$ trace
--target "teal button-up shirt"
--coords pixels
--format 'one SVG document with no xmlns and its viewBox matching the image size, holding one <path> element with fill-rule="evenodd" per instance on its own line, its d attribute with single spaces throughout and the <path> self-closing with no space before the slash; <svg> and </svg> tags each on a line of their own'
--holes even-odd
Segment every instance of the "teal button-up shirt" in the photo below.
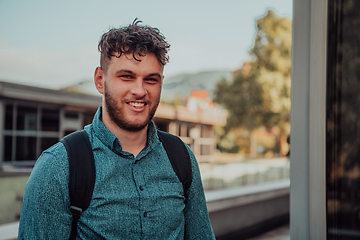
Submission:
<svg viewBox="0 0 360 240">
<path fill-rule="evenodd" d="M 105 126 L 101 120 L 101 109 L 100 107 L 95 116 L 92 124 L 85 127 L 91 143 L 95 159 L 96 179 L 94 190 L 89 208 L 83 212 L 78 223 L 77 239 L 185 239 L 215 239 L 209 220 L 198 164 L 192 152 L 188 149 L 191 158 L 193 177 L 186 204 L 182 185 L 173 170 L 164 148 L 157 135 L 155 126 L 152 122 L 148 128 L 148 134 L 147 145 L 135 158 L 133 154 L 123 151 L 120 142 Z M 68 184 L 69 180 L 68 159 L 65 147 L 62 143 L 58 143 L 42 153 L 37 162 L 26 185 L 21 213 L 19 231 L 19 239 L 68 239 L 70 235 L 72 218 L 69 208 L 70 204 Z"/>
</svg>

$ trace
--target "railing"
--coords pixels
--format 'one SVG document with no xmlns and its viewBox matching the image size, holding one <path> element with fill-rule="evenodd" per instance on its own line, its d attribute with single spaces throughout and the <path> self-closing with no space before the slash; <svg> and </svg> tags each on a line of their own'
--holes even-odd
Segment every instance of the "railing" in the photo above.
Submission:
<svg viewBox="0 0 360 240">
<path fill-rule="evenodd" d="M 289 180 L 290 171 L 289 170 L 290 165 L 289 160 L 285 158 L 279 159 L 254 159 L 228 163 L 199 163 L 204 187 L 206 191 L 207 202 L 210 213 L 210 217 L 216 231 L 220 235 L 230 231 L 225 223 L 229 224 L 235 225 L 232 230 L 242 227 L 246 227 L 239 217 L 246 213 L 253 214 L 251 204 L 259 204 L 254 211 L 263 211 L 259 218 L 252 217 L 252 221 L 256 224 L 263 219 L 273 217 L 273 215 L 269 216 L 264 213 L 272 212 L 269 210 L 264 210 L 263 207 L 273 208 L 271 204 L 269 206 L 269 199 L 279 199 L 270 201 L 282 201 L 280 205 L 283 209 L 278 209 L 279 207 L 272 209 L 278 214 L 284 214 L 288 208 L 286 196 L 288 196 Z M 0 225 L 0 240 L 5 239 L 16 239 L 17 235 L 18 222 Z M 17 178 L 13 176 L 12 183 L 16 181 L 23 181 L 23 186 L 26 181 L 22 180 L 22 175 Z M 226 216 L 226 223 L 222 215 L 221 211 L 229 211 Z M 266 201 L 268 206 L 262 206 L 260 201 Z M 225 224 L 226 231 L 223 229 L 221 224 Z M 250 223 L 249 219 L 246 219 L 246 224 Z M 218 222 L 217 214 L 221 215 Z M 242 212 L 237 214 L 236 209 Z M 11 185 L 3 183 L 3 186 Z M 229 216 L 234 213 L 236 216 Z M 14 197 L 10 199 L 13 202 Z M 3 176 L 2 180 L 6 180 Z M 209 191 L 211 190 L 219 190 L 217 191 Z M 244 187 L 239 189 L 238 187 Z"/>
<path fill-rule="evenodd" d="M 288 223 L 289 215 L 289 201 L 290 179 L 279 181 L 231 188 L 211 191 L 206 191 L 205 193 L 210 219 L 216 238 L 220 240 L 229 239 L 248 239 L 258 234 L 267 229 L 273 229 L 283 224 Z"/>
<path fill-rule="evenodd" d="M 204 189 L 207 190 L 214 190 L 246 186 L 279 181 L 289 179 L 290 177 L 290 161 L 286 158 L 278 158 L 274 159 L 254 159 L 228 163 L 199 163 Z"/>
</svg>

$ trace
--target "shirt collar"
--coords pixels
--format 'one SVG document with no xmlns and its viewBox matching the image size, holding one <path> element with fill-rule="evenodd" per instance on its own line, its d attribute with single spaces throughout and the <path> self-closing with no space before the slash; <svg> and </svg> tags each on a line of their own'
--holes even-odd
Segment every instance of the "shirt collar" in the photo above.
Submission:
<svg viewBox="0 0 360 240">
<path fill-rule="evenodd" d="M 101 120 L 102 114 L 102 106 L 100 106 L 97 111 L 94 117 L 92 126 L 96 136 L 104 145 L 114 152 L 118 154 L 125 155 L 131 155 L 130 153 L 122 151 L 122 147 L 120 142 L 112 132 L 105 126 Z M 160 143 L 155 125 L 153 121 L 148 125 L 147 138 L 147 143 L 144 149 L 138 154 L 137 158 L 140 158 L 144 156 L 153 149 L 156 145 Z"/>
</svg>

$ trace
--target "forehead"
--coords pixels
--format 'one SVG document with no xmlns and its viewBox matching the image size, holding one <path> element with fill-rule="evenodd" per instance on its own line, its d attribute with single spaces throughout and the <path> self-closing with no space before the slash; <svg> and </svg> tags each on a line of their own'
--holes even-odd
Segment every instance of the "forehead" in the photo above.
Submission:
<svg viewBox="0 0 360 240">
<path fill-rule="evenodd" d="M 144 56 L 140 56 L 136 53 L 134 58 L 133 54 L 122 54 L 119 58 L 119 55 L 113 56 L 111 58 L 109 63 L 108 70 L 110 72 L 118 71 L 122 69 L 133 71 L 140 74 L 141 73 L 145 74 L 147 73 L 151 74 L 152 73 L 158 73 L 162 75 L 164 67 L 159 61 L 156 56 L 156 55 L 152 53 L 149 53 Z"/>
</svg>

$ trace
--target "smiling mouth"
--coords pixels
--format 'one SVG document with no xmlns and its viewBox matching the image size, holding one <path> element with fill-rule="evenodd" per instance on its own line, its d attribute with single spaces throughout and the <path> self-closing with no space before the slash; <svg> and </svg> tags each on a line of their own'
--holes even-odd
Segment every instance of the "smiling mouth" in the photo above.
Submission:
<svg viewBox="0 0 360 240">
<path fill-rule="evenodd" d="M 147 103 L 143 102 L 129 102 L 126 104 L 128 104 L 136 108 L 140 108 L 144 107 Z"/>
</svg>

